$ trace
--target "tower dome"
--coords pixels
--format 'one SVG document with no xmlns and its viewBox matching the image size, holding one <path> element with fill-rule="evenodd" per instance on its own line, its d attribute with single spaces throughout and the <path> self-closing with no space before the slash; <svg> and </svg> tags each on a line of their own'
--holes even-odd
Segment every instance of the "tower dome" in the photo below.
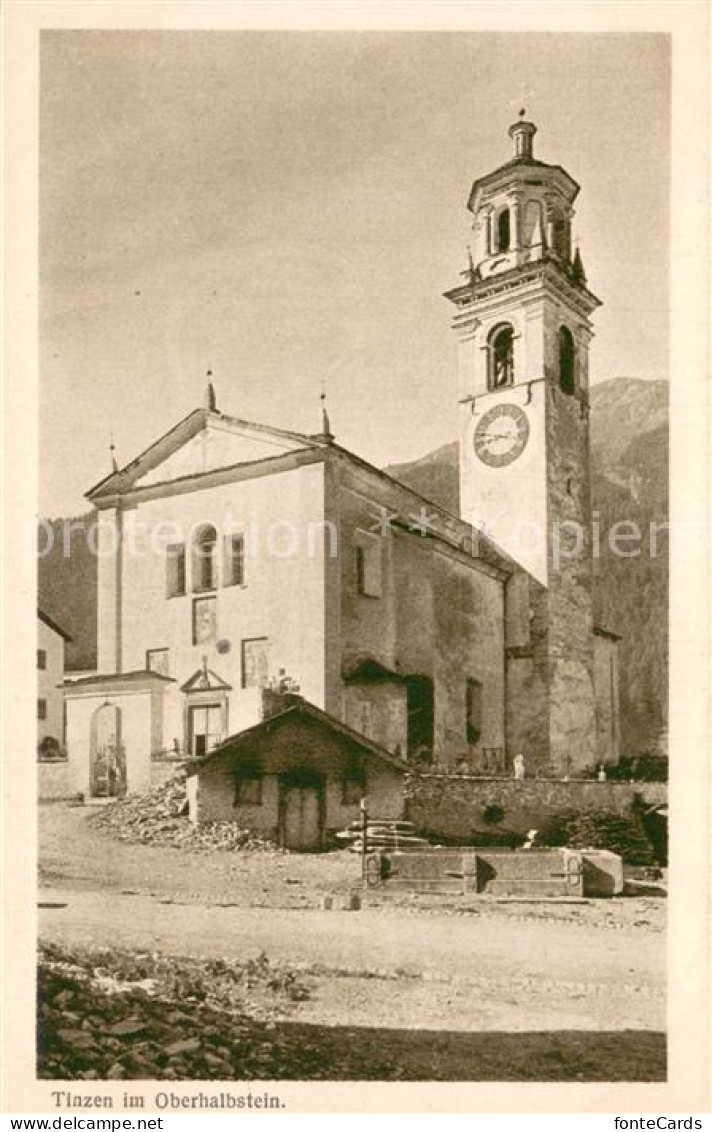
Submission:
<svg viewBox="0 0 712 1132">
<path fill-rule="evenodd" d="M 522 111 L 518 120 L 508 130 L 515 152 L 510 160 L 474 182 L 468 201 L 468 208 L 473 215 L 473 242 L 475 271 L 480 278 L 514 269 L 544 258 L 555 259 L 568 274 L 572 268 L 571 245 L 571 226 L 574 213 L 573 205 L 580 187 L 561 166 L 548 164 L 533 156 L 533 141 L 537 126 L 524 117 Z"/>
</svg>

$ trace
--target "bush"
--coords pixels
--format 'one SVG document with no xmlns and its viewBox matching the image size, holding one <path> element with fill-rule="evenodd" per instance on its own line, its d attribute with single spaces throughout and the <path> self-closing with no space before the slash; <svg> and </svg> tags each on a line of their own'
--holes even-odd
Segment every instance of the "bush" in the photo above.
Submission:
<svg viewBox="0 0 712 1132">
<path fill-rule="evenodd" d="M 503 819 L 505 815 L 505 811 L 502 806 L 495 804 L 490 804 L 485 807 L 482 814 L 482 820 L 487 824 L 492 825 L 500 823 Z"/>
<path fill-rule="evenodd" d="M 63 760 L 67 757 L 58 740 L 55 737 L 47 735 L 37 745 L 37 753 L 39 761 Z"/>
<path fill-rule="evenodd" d="M 668 782 L 668 758 L 651 754 L 644 754 L 640 756 L 622 756 L 618 764 L 606 768 L 608 778 L 612 780 L 651 782 Z"/>
<path fill-rule="evenodd" d="M 655 851 L 638 817 L 622 817 L 613 813 L 572 813 L 554 816 L 539 832 L 540 842 L 547 845 L 582 849 L 587 848 L 607 849 L 620 855 L 626 863 L 647 866 L 656 864 Z"/>
</svg>

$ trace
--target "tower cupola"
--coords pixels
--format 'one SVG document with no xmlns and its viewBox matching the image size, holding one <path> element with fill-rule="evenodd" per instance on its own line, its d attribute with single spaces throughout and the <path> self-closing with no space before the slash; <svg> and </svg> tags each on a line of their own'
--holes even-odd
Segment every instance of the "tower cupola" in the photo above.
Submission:
<svg viewBox="0 0 712 1132">
<path fill-rule="evenodd" d="M 531 159 L 533 156 L 533 138 L 537 131 L 537 127 L 531 122 L 524 120 L 525 111 L 521 109 L 519 120 L 510 126 L 508 133 L 514 142 L 514 151 L 515 159 Z"/>
<path fill-rule="evenodd" d="M 482 279 L 546 259 L 553 260 L 568 275 L 573 274 L 571 229 L 574 212 L 573 205 L 580 187 L 561 166 L 548 164 L 533 157 L 533 140 L 538 128 L 521 113 L 519 119 L 511 125 L 508 132 L 514 144 L 514 155 L 510 160 L 474 182 L 467 206 L 473 217 L 473 255 L 476 277 Z"/>
</svg>

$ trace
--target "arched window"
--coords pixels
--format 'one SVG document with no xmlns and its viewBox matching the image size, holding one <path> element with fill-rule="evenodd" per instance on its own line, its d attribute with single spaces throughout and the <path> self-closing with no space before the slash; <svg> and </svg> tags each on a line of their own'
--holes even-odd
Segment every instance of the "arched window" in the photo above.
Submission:
<svg viewBox="0 0 712 1132">
<path fill-rule="evenodd" d="M 217 585 L 217 533 L 214 527 L 210 525 L 204 525 L 197 530 L 193 541 L 192 566 L 192 585 L 193 591 L 197 592 L 214 589 Z"/>
<path fill-rule="evenodd" d="M 559 331 L 559 382 L 561 390 L 567 394 L 573 394 L 575 390 L 575 347 L 572 333 L 566 326 L 562 326 Z"/>
<path fill-rule="evenodd" d="M 512 384 L 514 379 L 514 332 L 511 324 L 501 324 L 494 328 L 489 337 L 488 343 L 489 349 L 489 388 L 494 389 Z"/>
<path fill-rule="evenodd" d="M 509 249 L 510 243 L 510 212 L 508 208 L 504 208 L 499 214 L 497 218 L 497 252 L 505 252 Z"/>
</svg>

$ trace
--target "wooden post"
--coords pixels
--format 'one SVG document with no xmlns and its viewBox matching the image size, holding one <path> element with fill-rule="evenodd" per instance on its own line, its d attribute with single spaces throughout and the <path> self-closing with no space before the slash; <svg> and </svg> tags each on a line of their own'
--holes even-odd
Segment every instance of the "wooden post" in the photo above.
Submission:
<svg viewBox="0 0 712 1132">
<path fill-rule="evenodd" d="M 365 797 L 361 797 L 360 802 L 361 836 L 362 846 L 361 850 L 362 878 L 365 885 L 366 875 L 366 861 L 368 834 L 368 820 Z"/>
</svg>

